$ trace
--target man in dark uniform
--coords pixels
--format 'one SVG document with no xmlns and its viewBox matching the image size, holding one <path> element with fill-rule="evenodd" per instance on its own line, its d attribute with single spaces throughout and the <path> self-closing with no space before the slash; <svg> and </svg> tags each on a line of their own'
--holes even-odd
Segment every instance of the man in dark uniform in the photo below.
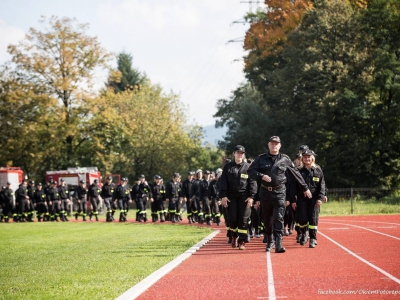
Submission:
<svg viewBox="0 0 400 300">
<path fill-rule="evenodd" d="M 48 199 L 49 206 L 51 206 L 52 215 L 51 216 L 51 221 L 55 221 L 58 222 L 58 217 L 60 213 L 60 204 L 61 204 L 59 192 L 58 190 L 56 181 L 53 180 L 50 184 L 50 188 L 47 195 Z"/>
<path fill-rule="evenodd" d="M 76 192 L 75 193 L 78 205 L 78 209 L 76 213 L 75 214 L 75 219 L 78 220 L 78 216 L 80 215 L 83 217 L 83 221 L 86 221 L 87 211 L 87 200 L 86 196 L 88 192 L 88 191 L 85 186 L 85 182 L 84 180 L 80 180 L 79 184 L 76 188 Z"/>
<path fill-rule="evenodd" d="M 180 174 L 178 173 L 174 173 L 173 176 L 172 180 L 167 183 L 166 190 L 166 201 L 169 201 L 169 206 L 168 210 L 170 215 L 170 221 L 172 221 L 172 223 L 179 222 L 179 218 L 176 213 L 177 211 L 177 207 L 178 207 L 177 203 L 179 200 L 180 193 L 179 188 L 180 188 L 179 183 Z"/>
<path fill-rule="evenodd" d="M 141 222 L 147 222 L 147 210 L 146 212 L 147 204 L 147 200 L 152 197 L 152 192 L 150 187 L 148 183 L 145 179 L 145 174 L 144 176 L 143 174 L 139 176 L 139 182 L 136 186 L 136 201 L 139 212 L 138 221 Z"/>
<path fill-rule="evenodd" d="M 207 225 L 211 225 L 211 215 L 212 217 L 211 210 L 209 194 L 210 178 L 211 172 L 207 169 L 204 174 L 205 174 L 203 179 L 200 183 L 200 199 L 202 203 L 203 207 L 204 214 L 205 220 Z"/>
<path fill-rule="evenodd" d="M 18 210 L 18 218 L 19 222 L 24 222 L 27 218 L 27 204 L 29 200 L 27 185 L 27 181 L 25 179 L 20 185 L 17 191 L 16 192 L 17 196 Z"/>
<path fill-rule="evenodd" d="M 4 195 L 3 210 L 4 220 L 5 222 L 9 222 L 9 216 L 10 212 L 12 213 L 12 217 L 13 217 L 15 222 L 17 216 L 16 213 L 14 194 L 14 191 L 10 188 L 12 183 L 8 182 L 4 190 Z"/>
<path fill-rule="evenodd" d="M 29 182 L 28 191 L 29 200 L 27 202 L 27 221 L 32 222 L 33 222 L 34 206 L 34 197 L 33 197 L 35 190 L 35 183 L 33 180 Z"/>
<path fill-rule="evenodd" d="M 200 200 L 200 184 L 202 180 L 203 174 L 202 170 L 198 169 L 197 171 L 196 169 L 196 177 L 193 182 L 192 185 L 192 189 L 191 194 L 190 196 L 192 200 L 193 208 L 192 215 L 194 216 L 194 220 L 199 222 L 201 225 L 204 221 L 204 216 L 203 211 L 202 204 Z"/>
<path fill-rule="evenodd" d="M 0 207 L 2 210 L 0 216 L 0 221 L 1 223 L 4 219 L 4 209 L 5 195 L 5 191 L 6 187 L 4 185 L 1 189 L 0 194 Z"/>
<path fill-rule="evenodd" d="M 90 198 L 92 209 L 89 215 L 91 221 L 94 214 L 96 221 L 99 221 L 98 216 L 98 205 L 100 204 L 100 200 L 99 198 L 101 190 L 98 184 L 98 180 L 96 178 L 91 185 L 90 185 L 88 194 Z"/>
<path fill-rule="evenodd" d="M 152 196 L 151 200 L 150 198 L 151 204 L 152 218 L 152 222 L 157 222 L 158 220 L 158 214 L 160 218 L 160 223 L 165 221 L 165 214 L 164 210 L 165 210 L 164 204 L 165 196 L 165 187 L 161 182 L 161 176 L 155 174 L 154 178 L 155 182 L 154 182 L 150 185 Z"/>
<path fill-rule="evenodd" d="M 190 224 L 194 222 L 194 218 L 192 214 L 193 209 L 193 205 L 192 204 L 193 200 L 190 197 L 190 193 L 194 179 L 193 180 L 195 172 L 191 171 L 190 171 L 189 170 L 187 179 L 182 183 L 182 195 L 186 203 L 187 211 L 187 215 L 189 224 Z"/>
<path fill-rule="evenodd" d="M 112 214 L 113 196 L 115 189 L 115 185 L 112 181 L 112 177 L 108 176 L 106 179 L 106 183 L 102 186 L 101 196 L 104 200 L 104 204 L 105 204 L 107 210 L 106 217 L 106 222 L 112 222 L 113 220 Z"/>
<path fill-rule="evenodd" d="M 120 213 L 119 222 L 125 222 L 127 221 L 125 213 L 125 211 L 127 211 L 129 204 L 130 203 L 132 202 L 131 197 L 130 191 L 127 185 L 128 179 L 126 178 L 122 178 L 121 184 L 117 186 L 117 187 L 114 194 L 114 199 L 117 201 L 118 205 L 119 210 L 120 208 Z"/>
<path fill-rule="evenodd" d="M 219 196 L 219 189 L 218 182 L 221 175 L 223 169 L 218 169 L 217 171 L 215 175 L 215 177 L 211 182 L 209 188 L 209 192 L 208 197 L 211 201 L 211 209 L 214 221 L 219 227 L 221 223 L 220 219 L 221 213 L 220 215 L 219 204 L 220 201 Z M 219 173 L 218 170 L 221 170 Z"/>
<path fill-rule="evenodd" d="M 67 217 L 68 205 L 70 200 L 69 197 L 69 191 L 68 187 L 67 187 L 64 179 L 61 179 L 61 183 L 58 188 L 59 193 L 60 197 L 60 217 L 61 221 L 66 222 L 64 221 L 69 221 Z"/>
<path fill-rule="evenodd" d="M 36 185 L 36 189 L 33 195 L 33 199 L 35 210 L 36 208 L 38 222 L 40 222 L 43 220 L 44 216 L 47 211 L 46 195 L 44 191 L 41 183 L 39 183 Z"/>
<path fill-rule="evenodd" d="M 43 221 L 50 221 L 53 214 L 52 210 L 52 206 L 49 203 L 49 196 L 48 198 L 49 191 L 51 188 L 51 183 L 52 179 L 50 178 L 49 180 L 51 181 L 47 182 L 44 188 L 44 192 L 46 196 L 45 204 L 47 208 L 47 212 L 44 214 Z"/>
<path fill-rule="evenodd" d="M 261 183 L 260 196 L 259 194 L 262 210 L 262 218 L 265 228 L 267 236 L 267 242 L 266 251 L 270 252 L 274 245 L 273 234 L 273 229 L 275 236 L 275 252 L 282 253 L 286 251 L 282 244 L 284 224 L 283 220 L 285 211 L 286 189 L 287 176 L 292 176 L 294 181 L 301 186 L 305 196 L 311 198 L 311 193 L 300 174 L 288 156 L 280 153 L 281 143 L 279 136 L 272 136 L 269 140 L 268 146 L 270 152 L 259 155 L 252 163 L 248 170 L 249 177 Z"/>
</svg>

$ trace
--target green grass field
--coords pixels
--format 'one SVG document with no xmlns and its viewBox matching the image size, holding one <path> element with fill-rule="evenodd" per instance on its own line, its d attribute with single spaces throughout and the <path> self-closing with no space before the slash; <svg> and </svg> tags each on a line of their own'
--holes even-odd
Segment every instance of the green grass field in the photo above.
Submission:
<svg viewBox="0 0 400 300">
<path fill-rule="evenodd" d="M 366 201 L 364 200 L 356 200 L 353 204 L 353 215 L 358 215 L 381 214 L 400 214 L 400 204 L 395 202 L 392 203 L 390 202 L 371 200 Z M 321 206 L 320 216 L 336 216 L 351 215 L 351 201 L 328 201 L 327 203 L 323 203 Z"/>
<path fill-rule="evenodd" d="M 114 299 L 153 272 L 161 267 L 210 234 L 211 229 L 192 226 L 119 223 L 88 222 L 70 223 L 34 223 L 0 224 L 1 237 L 0 250 L 0 299 Z"/>
</svg>

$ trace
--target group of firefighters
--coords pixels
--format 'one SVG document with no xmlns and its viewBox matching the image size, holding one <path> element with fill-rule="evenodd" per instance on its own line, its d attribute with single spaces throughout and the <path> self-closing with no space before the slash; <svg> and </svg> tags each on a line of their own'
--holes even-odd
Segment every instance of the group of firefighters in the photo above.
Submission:
<svg viewBox="0 0 400 300">
<path fill-rule="evenodd" d="M 51 180 L 44 186 L 40 183 L 23 181 L 14 193 L 10 183 L 2 187 L 0 194 L 0 203 L 2 210 L 0 221 L 8 222 L 11 217 L 14 222 L 32 222 L 36 210 L 37 221 L 68 221 L 71 209 L 71 195 L 74 191 L 77 208 L 74 217 L 99 221 L 99 205 L 103 199 L 106 212 L 106 222 L 113 222 L 115 211 L 120 210 L 119 222 L 126 222 L 130 204 L 134 201 L 136 205 L 136 222 L 147 222 L 147 202 L 150 202 L 152 222 L 162 222 L 169 221 L 173 223 L 182 221 L 182 212 L 186 204 L 188 223 L 213 224 L 221 225 L 221 217 L 223 216 L 227 230 L 228 243 L 234 248 L 245 249 L 245 244 L 253 237 L 263 236 L 267 251 L 285 252 L 282 241 L 284 235 L 290 235 L 295 228 L 297 232 L 297 242 L 304 246 L 310 240 L 309 247 L 314 248 L 317 244 L 316 237 L 320 204 L 327 201 L 325 183 L 322 170 L 315 162 L 316 154 L 305 145 L 301 146 L 293 162 L 286 155 L 278 153 L 281 145 L 279 137 L 273 135 L 268 142 L 269 151 L 252 160 L 245 159 L 245 148 L 240 145 L 235 147 L 231 160 L 226 160 L 223 169 L 219 168 L 214 172 L 198 170 L 188 172 L 186 180 L 182 181 L 179 173 L 173 174 L 172 179 L 165 184 L 160 175 L 154 175 L 154 182 L 148 183 L 144 175 L 140 175 L 133 187 L 128 187 L 128 178 L 122 178 L 121 184 L 115 185 L 112 181 L 112 177 L 107 177 L 105 183 L 100 186 L 97 178 L 88 188 L 85 181 L 81 180 L 75 190 L 71 192 L 63 179 L 58 186 L 56 181 Z M 91 206 L 90 214 L 87 209 L 89 198 Z"/>
</svg>

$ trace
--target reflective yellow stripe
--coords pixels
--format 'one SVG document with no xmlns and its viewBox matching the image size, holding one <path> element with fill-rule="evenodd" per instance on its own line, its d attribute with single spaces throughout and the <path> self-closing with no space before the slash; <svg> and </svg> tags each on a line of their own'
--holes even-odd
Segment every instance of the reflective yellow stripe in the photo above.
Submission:
<svg viewBox="0 0 400 300">
<path fill-rule="evenodd" d="M 297 225 L 301 228 L 304 228 L 308 226 L 310 224 L 308 223 L 304 225 Z"/>
<path fill-rule="evenodd" d="M 247 234 L 247 230 L 239 229 L 236 231 L 239 233 Z"/>
<path fill-rule="evenodd" d="M 317 229 L 318 226 L 314 225 L 309 225 L 308 228 L 311 229 Z"/>
<path fill-rule="evenodd" d="M 237 232 L 238 230 L 238 228 L 235 229 L 231 228 L 232 233 L 233 232 Z"/>
</svg>

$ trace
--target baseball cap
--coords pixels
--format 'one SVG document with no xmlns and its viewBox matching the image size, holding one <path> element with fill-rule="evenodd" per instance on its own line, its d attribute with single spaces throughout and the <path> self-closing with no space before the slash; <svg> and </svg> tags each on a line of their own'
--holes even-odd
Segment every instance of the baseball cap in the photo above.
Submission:
<svg viewBox="0 0 400 300">
<path fill-rule="evenodd" d="M 234 149 L 235 153 L 237 151 L 244 152 L 245 153 L 246 152 L 244 147 L 241 145 L 236 145 Z"/>
<path fill-rule="evenodd" d="M 145 176 L 146 175 L 143 174 L 139 175 L 138 179 L 139 178 L 145 178 Z"/>
<path fill-rule="evenodd" d="M 197 171 L 196 169 L 196 174 L 197 174 L 204 171 L 200 170 L 202 169 L 198 169 Z"/>
<path fill-rule="evenodd" d="M 9 182 L 5 183 L 8 185 L 11 185 L 11 183 Z"/>
<path fill-rule="evenodd" d="M 42 186 L 42 183 L 37 183 L 37 186 Z"/>
<path fill-rule="evenodd" d="M 302 156 L 312 156 L 310 155 L 316 156 L 316 154 L 313 150 L 309 149 L 306 149 L 302 154 Z"/>
<path fill-rule="evenodd" d="M 211 173 L 208 169 L 207 171 L 206 169 L 205 174 L 211 174 Z"/>
<path fill-rule="evenodd" d="M 181 177 L 179 173 L 174 173 L 173 176 L 174 178 L 179 177 Z"/>
<path fill-rule="evenodd" d="M 112 180 L 112 177 L 111 176 L 107 176 L 106 179 L 107 180 Z"/>
<path fill-rule="evenodd" d="M 304 151 L 310 148 L 306 145 L 301 145 L 299 148 L 299 150 L 303 152 Z"/>
<path fill-rule="evenodd" d="M 218 173 L 222 173 L 223 170 L 220 168 L 218 168 L 215 173 L 218 174 Z"/>
<path fill-rule="evenodd" d="M 279 137 L 280 136 L 273 136 L 269 139 L 270 143 L 272 141 L 279 143 L 281 143 L 281 141 Z"/>
<path fill-rule="evenodd" d="M 161 176 L 160 175 L 156 175 L 155 174 L 154 179 L 161 179 Z"/>
<path fill-rule="evenodd" d="M 189 170 L 188 175 L 194 175 L 196 173 L 194 171 L 190 171 Z"/>
<path fill-rule="evenodd" d="M 84 180 L 80 180 L 79 183 L 85 183 L 85 181 Z"/>
</svg>

